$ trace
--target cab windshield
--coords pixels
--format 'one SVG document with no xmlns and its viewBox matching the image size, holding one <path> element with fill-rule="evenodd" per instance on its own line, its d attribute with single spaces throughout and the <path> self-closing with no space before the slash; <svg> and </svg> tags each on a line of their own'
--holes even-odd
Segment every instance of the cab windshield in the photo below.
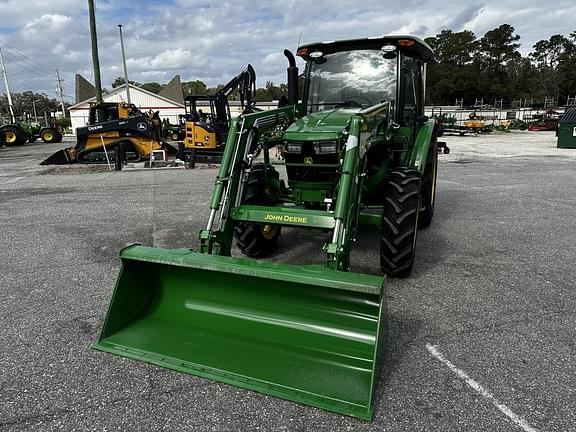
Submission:
<svg viewBox="0 0 576 432">
<path fill-rule="evenodd" d="M 353 51 L 344 51 L 326 55 L 318 58 L 312 58 L 309 64 L 309 74 L 310 84 L 308 96 L 308 111 L 313 112 L 333 109 L 338 107 L 365 108 L 386 101 L 392 102 L 396 93 L 396 80 L 397 58 L 386 59 L 383 52 L 378 50 L 357 50 Z"/>
</svg>

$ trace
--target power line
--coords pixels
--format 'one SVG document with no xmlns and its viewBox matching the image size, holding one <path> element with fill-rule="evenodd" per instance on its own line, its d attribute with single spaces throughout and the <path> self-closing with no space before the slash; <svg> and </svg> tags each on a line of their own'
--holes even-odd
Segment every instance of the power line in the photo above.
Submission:
<svg viewBox="0 0 576 432">
<path fill-rule="evenodd" d="M 8 57 L 13 59 L 18 64 L 26 63 L 30 64 L 24 67 L 28 68 L 28 69 L 37 73 L 44 74 L 53 74 L 37 64 L 39 63 L 26 55 L 16 48 L 8 44 L 4 41 L 0 40 L 0 44 L 4 47 L 4 52 Z"/>
<path fill-rule="evenodd" d="M 23 53 L 23 52 L 12 46 L 6 42 L 2 40 L 0 40 L 0 44 L 2 44 L 5 48 L 6 49 L 11 51 L 13 51 L 9 54 L 15 57 L 17 55 L 24 59 L 24 61 L 26 61 L 32 64 L 33 64 L 35 69 L 42 72 L 43 73 L 52 75 L 51 74 L 53 73 L 45 69 L 38 65 L 37 61 L 36 61 Z"/>
<path fill-rule="evenodd" d="M 29 90 L 25 90 L 17 92 L 12 91 L 12 93 L 16 94 L 17 93 L 22 93 L 25 91 L 30 91 L 34 93 L 43 93 L 50 97 L 51 98 L 57 100 L 58 98 L 58 94 L 53 90 L 51 90 L 43 88 L 36 88 L 32 90 L 28 89 L 30 88 L 29 82 L 26 82 L 19 78 L 12 75 L 10 77 L 10 81 L 13 82 L 17 82 L 22 86 L 23 86 Z"/>
<path fill-rule="evenodd" d="M 42 77 L 51 76 L 53 73 L 39 65 L 37 61 L 31 58 L 18 49 L 8 44 L 8 43 L 0 39 L 0 44 L 4 46 L 7 57 L 11 60 L 10 65 L 14 65 L 23 70 Z M 61 76 L 61 80 L 64 81 L 75 82 L 71 75 L 65 74 Z"/>
<path fill-rule="evenodd" d="M 10 65 L 16 66 L 22 70 L 28 72 L 30 72 L 37 76 L 44 77 L 47 75 L 51 76 L 54 72 L 50 73 L 43 69 L 37 68 L 21 61 L 11 55 L 7 56 L 12 59 Z M 64 76 L 63 80 L 67 80 L 67 76 Z"/>
</svg>

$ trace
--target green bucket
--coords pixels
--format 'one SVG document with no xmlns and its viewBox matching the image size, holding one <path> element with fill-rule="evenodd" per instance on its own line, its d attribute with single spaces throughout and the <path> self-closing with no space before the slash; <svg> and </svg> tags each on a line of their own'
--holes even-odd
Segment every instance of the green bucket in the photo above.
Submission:
<svg viewBox="0 0 576 432">
<path fill-rule="evenodd" d="M 133 245 L 121 251 L 122 268 L 100 337 L 93 348 L 108 352 L 325 409 L 365 419 L 372 419 L 372 402 L 379 348 L 386 334 L 385 286 L 383 277 L 334 271 L 320 266 L 297 266 L 243 258 L 225 257 L 196 253 L 187 249 L 161 249 Z"/>
</svg>

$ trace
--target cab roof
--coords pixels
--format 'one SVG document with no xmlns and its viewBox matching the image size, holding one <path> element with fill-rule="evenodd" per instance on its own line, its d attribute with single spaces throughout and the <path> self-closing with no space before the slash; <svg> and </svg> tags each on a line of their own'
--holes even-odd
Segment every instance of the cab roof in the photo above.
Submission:
<svg viewBox="0 0 576 432">
<path fill-rule="evenodd" d="M 414 36 L 396 35 L 373 37 L 335 41 L 327 41 L 308 43 L 300 46 L 296 53 L 307 61 L 309 57 L 309 53 L 316 51 L 320 51 L 324 54 L 328 54 L 343 51 L 371 49 L 379 50 L 386 45 L 394 45 L 409 56 L 418 58 L 426 62 L 434 59 L 434 53 L 428 44 L 422 40 Z"/>
</svg>

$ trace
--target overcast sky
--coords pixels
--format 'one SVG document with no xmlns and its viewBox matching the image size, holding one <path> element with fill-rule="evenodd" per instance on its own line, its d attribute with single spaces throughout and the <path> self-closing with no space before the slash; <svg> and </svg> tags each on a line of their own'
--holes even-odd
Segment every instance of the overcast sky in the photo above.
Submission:
<svg viewBox="0 0 576 432">
<path fill-rule="evenodd" d="M 441 0 L 315 0 L 311 1 L 283 0 L 258 1 L 254 0 L 217 1 L 197 0 L 95 0 L 102 84 L 109 88 L 115 77 L 122 75 L 120 43 L 117 24 L 123 24 L 129 78 L 134 81 L 167 83 L 175 74 L 180 74 L 183 81 L 199 79 L 211 86 L 226 82 L 249 63 L 255 67 L 260 87 L 267 81 L 285 82 L 286 63 L 282 54 L 284 48 L 295 50 L 300 37 L 301 42 L 394 34 L 412 34 L 423 38 L 436 35 L 443 29 L 472 30 L 478 37 L 503 23 L 511 24 L 521 38 L 521 51 L 526 54 L 537 41 L 558 33 L 568 36 L 576 27 L 576 0 Z M 61 71 L 66 99 L 73 102 L 74 76 L 77 72 L 93 82 L 87 7 L 87 0 L 0 0 L 0 46 L 4 55 L 12 92 L 34 90 L 55 97 L 56 67 Z M 0 83 L 0 93 L 4 93 L 4 86 Z"/>
</svg>

